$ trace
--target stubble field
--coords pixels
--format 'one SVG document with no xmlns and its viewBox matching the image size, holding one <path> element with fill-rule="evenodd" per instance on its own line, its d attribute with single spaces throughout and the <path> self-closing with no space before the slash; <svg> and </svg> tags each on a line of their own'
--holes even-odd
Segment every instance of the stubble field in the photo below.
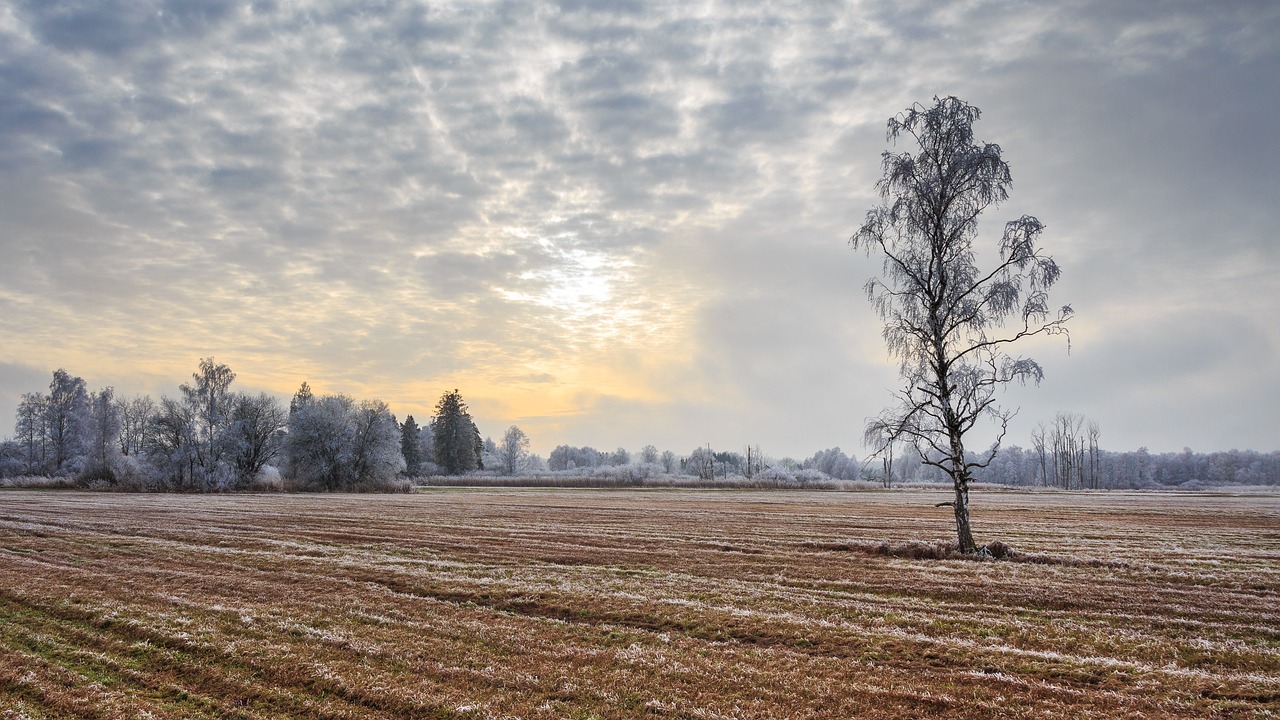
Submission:
<svg viewBox="0 0 1280 720">
<path fill-rule="evenodd" d="M 875 553 L 876 543 L 950 538 L 950 509 L 932 507 L 944 496 L 927 493 L 451 489 L 399 496 L 180 496 L 24 491 L 0 492 L 0 718 L 883 718 L 1280 717 L 1280 496 L 974 493 L 974 521 L 978 534 L 1039 555 L 1037 563 L 917 559 Z"/>
</svg>

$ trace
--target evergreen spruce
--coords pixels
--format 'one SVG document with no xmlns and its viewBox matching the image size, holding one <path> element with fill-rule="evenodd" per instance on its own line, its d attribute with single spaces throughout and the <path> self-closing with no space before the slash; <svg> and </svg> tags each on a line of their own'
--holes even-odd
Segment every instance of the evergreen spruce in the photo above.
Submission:
<svg viewBox="0 0 1280 720">
<path fill-rule="evenodd" d="M 436 414 L 432 422 L 434 438 L 433 447 L 434 460 L 446 474 L 457 475 L 483 468 L 481 457 L 483 444 L 479 431 L 469 414 L 468 409 L 457 389 L 442 395 L 436 407 Z"/>
<path fill-rule="evenodd" d="M 406 465 L 405 473 L 410 476 L 415 476 L 419 474 L 422 457 L 419 442 L 420 429 L 412 415 L 409 415 L 401 426 L 401 449 Z"/>
</svg>

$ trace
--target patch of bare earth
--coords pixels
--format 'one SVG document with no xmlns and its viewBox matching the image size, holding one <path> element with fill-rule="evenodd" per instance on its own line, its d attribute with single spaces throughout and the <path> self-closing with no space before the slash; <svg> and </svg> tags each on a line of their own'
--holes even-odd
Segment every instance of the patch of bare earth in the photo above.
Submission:
<svg viewBox="0 0 1280 720">
<path fill-rule="evenodd" d="M 950 537 L 949 515 L 928 492 L 865 493 L 452 489 L 402 496 L 166 496 L 27 491 L 0 493 L 0 718 L 881 718 L 1280 717 L 1280 496 L 1199 496 L 974 493 L 974 521 L 980 535 L 1007 543 L 1033 562 L 913 558 Z"/>
</svg>

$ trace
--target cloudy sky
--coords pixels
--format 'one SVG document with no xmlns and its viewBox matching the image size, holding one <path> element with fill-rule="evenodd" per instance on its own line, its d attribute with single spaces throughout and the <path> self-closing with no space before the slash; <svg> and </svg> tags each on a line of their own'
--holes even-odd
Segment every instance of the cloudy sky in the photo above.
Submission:
<svg viewBox="0 0 1280 720">
<path fill-rule="evenodd" d="M 1065 272 L 1051 299 L 1075 306 L 1070 355 L 1060 338 L 1037 339 L 1021 348 L 1047 369 L 1042 386 L 1006 392 L 1005 403 L 1022 409 L 1009 441 L 1026 446 L 1031 425 L 1067 410 L 1098 419 L 1108 449 L 1280 449 L 1280 241 L 1275 227 L 1280 206 L 1280 5 L 1270 2 L 657 2 L 586 0 L 433 4 L 385 1 L 12 0 L 0 5 L 0 420 L 8 434 L 19 393 L 43 389 L 58 366 L 119 393 L 173 394 L 206 355 L 233 367 L 239 388 L 289 395 L 305 379 L 318 391 L 386 399 L 399 415 L 426 416 L 443 390 L 459 387 L 486 435 L 519 423 L 543 455 L 557 444 L 688 450 L 703 444 L 801 457 L 834 445 L 860 453 L 861 426 L 886 403 L 897 380 L 861 286 L 879 267 L 846 243 L 873 203 L 887 119 L 914 103 L 953 94 L 983 109 L 977 137 L 1001 144 L 1014 174 L 1012 199 L 988 215 L 986 238 L 1005 220 L 1030 212 L 1048 225 L 1043 241 Z"/>
</svg>

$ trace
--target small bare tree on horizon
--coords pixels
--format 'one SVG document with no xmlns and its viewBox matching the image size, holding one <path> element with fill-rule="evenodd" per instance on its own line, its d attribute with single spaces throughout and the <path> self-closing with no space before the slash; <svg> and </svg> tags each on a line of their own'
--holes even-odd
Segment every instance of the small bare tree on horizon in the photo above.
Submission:
<svg viewBox="0 0 1280 720">
<path fill-rule="evenodd" d="M 974 142 L 972 126 L 981 110 L 954 97 L 935 98 L 931 108 L 917 104 L 888 121 L 887 141 L 895 143 L 906 136 L 916 143 L 919 152 L 883 152 L 884 175 L 875 185 L 884 202 L 870 211 L 850 242 L 854 249 L 883 256 L 883 276 L 868 280 L 865 291 L 884 324 L 883 334 L 891 356 L 899 360 L 904 387 L 896 393 L 897 405 L 869 420 L 864 435 L 869 445 L 881 451 L 900 440 L 914 447 L 923 463 L 942 469 L 953 481 L 955 516 L 959 549 L 968 554 L 979 552 L 970 525 L 968 491 L 973 469 L 987 466 L 995 456 L 1014 412 L 996 405 L 994 390 L 1013 381 L 1040 383 L 1044 370 L 1032 359 L 1007 355 L 1007 345 L 1038 334 L 1064 334 L 1073 309 L 1064 305 L 1053 318 L 1048 303 L 1048 290 L 1060 277 L 1059 265 L 1037 245 L 1044 224 L 1028 214 L 1006 223 L 994 268 L 979 269 L 973 245 L 981 212 L 1007 199 L 1012 176 L 998 144 Z M 995 420 L 1000 430 L 989 452 L 976 459 L 966 458 L 965 436 L 984 418 Z"/>
<path fill-rule="evenodd" d="M 498 447 L 502 473 L 511 477 L 524 471 L 528 463 L 530 440 L 525 432 L 516 425 L 511 425 L 505 432 L 501 442 Z"/>
</svg>

